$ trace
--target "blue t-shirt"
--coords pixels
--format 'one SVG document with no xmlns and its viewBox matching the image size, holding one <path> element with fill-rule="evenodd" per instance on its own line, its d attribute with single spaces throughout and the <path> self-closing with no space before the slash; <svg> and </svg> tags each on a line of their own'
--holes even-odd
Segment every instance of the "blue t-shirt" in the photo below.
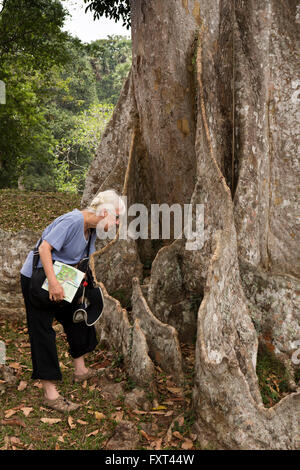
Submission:
<svg viewBox="0 0 300 470">
<path fill-rule="evenodd" d="M 74 210 L 57 218 L 43 231 L 41 239 L 46 241 L 53 247 L 52 254 L 52 259 L 68 264 L 76 264 L 84 257 L 88 255 L 87 251 L 88 239 L 85 238 L 84 231 L 84 218 L 82 212 L 75 208 Z M 33 251 L 30 251 L 20 272 L 27 277 L 31 277 L 32 273 Z M 95 250 L 96 231 L 94 231 L 90 245 L 90 254 L 92 254 Z M 41 260 L 39 258 L 38 267 L 42 266 Z"/>
</svg>

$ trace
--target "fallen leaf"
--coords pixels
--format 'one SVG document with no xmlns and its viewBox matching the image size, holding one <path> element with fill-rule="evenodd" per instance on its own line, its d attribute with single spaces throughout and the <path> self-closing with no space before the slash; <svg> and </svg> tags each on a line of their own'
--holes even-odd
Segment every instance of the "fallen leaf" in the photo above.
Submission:
<svg viewBox="0 0 300 470">
<path fill-rule="evenodd" d="M 60 368 L 63 369 L 68 369 L 68 368 L 64 363 L 60 361 L 59 364 Z"/>
<path fill-rule="evenodd" d="M 4 436 L 4 446 L 0 448 L 2 450 L 7 450 L 9 446 L 9 438 L 8 436 Z"/>
<path fill-rule="evenodd" d="M 158 438 L 160 439 L 156 439 L 151 442 L 150 445 L 151 448 L 157 450 L 161 450 L 162 440 L 162 438 Z"/>
<path fill-rule="evenodd" d="M 183 442 L 181 447 L 183 448 L 181 449 L 188 450 L 189 450 L 193 448 L 193 442 L 189 439 L 185 439 L 184 442 Z"/>
<path fill-rule="evenodd" d="M 11 444 L 19 445 L 23 445 L 23 444 L 20 439 L 14 436 L 13 436 L 9 438 L 11 439 L 10 440 Z"/>
<path fill-rule="evenodd" d="M 124 411 L 120 411 L 115 413 L 112 415 L 112 417 L 116 422 L 118 422 L 122 421 L 124 413 Z"/>
<path fill-rule="evenodd" d="M 41 418 L 40 420 L 44 423 L 51 424 L 49 425 L 54 424 L 55 424 L 61 421 L 61 419 L 59 418 Z"/>
<path fill-rule="evenodd" d="M 21 380 L 17 389 L 19 390 L 17 391 L 23 391 L 27 386 L 27 382 L 25 381 L 23 381 Z"/>
<path fill-rule="evenodd" d="M 21 409 L 23 413 L 26 417 L 30 414 L 31 411 L 33 411 L 33 408 L 31 407 L 23 407 L 25 408 L 21 408 Z"/>
<path fill-rule="evenodd" d="M 176 420 L 179 426 L 183 426 L 184 424 L 184 416 L 180 415 L 182 416 L 178 416 L 177 420 Z"/>
<path fill-rule="evenodd" d="M 182 440 L 184 440 L 183 436 L 177 431 L 175 431 L 173 432 L 173 436 L 174 436 L 179 439 Z"/>
<path fill-rule="evenodd" d="M 181 388 L 173 387 L 167 387 L 167 390 L 176 395 L 182 395 L 182 390 Z"/>
<path fill-rule="evenodd" d="M 92 434 L 94 436 L 98 434 L 99 430 L 98 429 L 88 434 L 87 437 L 91 436 Z"/>
<path fill-rule="evenodd" d="M 89 423 L 80 419 L 75 420 L 78 421 L 76 422 L 83 425 L 87 425 Z"/>
<path fill-rule="evenodd" d="M 63 436 L 59 436 L 58 439 L 58 441 L 64 443 L 64 439 Z"/>
<path fill-rule="evenodd" d="M 140 434 L 144 437 L 150 442 L 151 442 L 151 440 L 147 433 L 143 430 L 140 430 Z"/>
<path fill-rule="evenodd" d="M 9 362 L 9 367 L 13 368 L 14 369 L 19 370 L 22 366 L 21 367 L 20 363 L 14 362 L 10 363 Z"/>
<path fill-rule="evenodd" d="M 33 386 L 38 388 L 41 389 L 42 389 L 43 386 L 42 385 L 40 382 L 35 382 L 33 385 Z"/>
<path fill-rule="evenodd" d="M 18 410 L 14 409 L 8 409 L 10 410 L 6 410 L 4 414 L 5 416 L 5 418 L 9 418 L 15 414 L 15 412 L 16 414 Z"/>
<path fill-rule="evenodd" d="M 95 418 L 98 420 L 104 419 L 105 417 L 106 416 L 102 413 L 97 411 L 95 411 Z"/>
<path fill-rule="evenodd" d="M 168 408 L 167 407 L 160 405 L 157 406 L 152 408 L 152 410 L 156 411 L 160 410 L 164 410 Z"/>
<path fill-rule="evenodd" d="M 73 418 L 70 416 L 68 416 L 68 421 L 67 419 L 70 428 L 73 429 L 76 427 L 76 424 L 73 423 Z"/>
<path fill-rule="evenodd" d="M 26 427 L 24 421 L 17 417 L 16 418 L 4 420 L 0 421 L 0 424 L 5 425 L 16 425 L 24 427 Z"/>
</svg>

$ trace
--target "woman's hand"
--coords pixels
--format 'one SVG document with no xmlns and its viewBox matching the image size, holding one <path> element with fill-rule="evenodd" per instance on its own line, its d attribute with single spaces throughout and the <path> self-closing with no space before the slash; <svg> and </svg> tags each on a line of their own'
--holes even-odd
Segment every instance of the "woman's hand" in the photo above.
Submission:
<svg viewBox="0 0 300 470">
<path fill-rule="evenodd" d="M 65 295 L 64 290 L 60 283 L 56 280 L 55 280 L 51 282 L 48 281 L 49 298 L 53 301 L 58 302 L 63 300 Z"/>
<path fill-rule="evenodd" d="M 59 282 L 56 278 L 53 268 L 53 264 L 52 259 L 51 252 L 53 248 L 45 239 L 41 244 L 39 248 L 39 252 L 41 261 L 44 268 L 45 273 L 48 280 L 48 286 L 49 296 L 50 300 L 57 302 L 62 301 L 65 295 L 63 288 Z"/>
</svg>

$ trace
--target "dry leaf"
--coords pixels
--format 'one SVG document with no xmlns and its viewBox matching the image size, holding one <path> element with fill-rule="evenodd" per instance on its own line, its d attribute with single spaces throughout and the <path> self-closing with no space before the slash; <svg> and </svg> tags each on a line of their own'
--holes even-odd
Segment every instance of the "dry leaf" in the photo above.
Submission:
<svg viewBox="0 0 300 470">
<path fill-rule="evenodd" d="M 153 440 L 153 442 L 151 442 L 150 447 L 153 449 L 157 450 L 161 450 L 162 440 L 162 438 L 158 438 L 160 439 Z"/>
<path fill-rule="evenodd" d="M 116 422 L 118 422 L 122 421 L 124 413 L 124 411 L 120 411 L 115 413 L 112 415 L 112 417 Z"/>
<path fill-rule="evenodd" d="M 41 418 L 40 420 L 44 423 L 51 424 L 49 425 L 54 424 L 55 424 L 62 421 L 61 420 L 60 418 Z"/>
<path fill-rule="evenodd" d="M 5 418 L 9 418 L 15 414 L 15 412 L 16 414 L 18 410 L 14 409 L 8 409 L 10 410 L 6 410 L 4 414 L 5 416 Z"/>
<path fill-rule="evenodd" d="M 91 436 L 92 434 L 94 436 L 98 434 L 99 430 L 98 429 L 88 434 L 87 437 Z"/>
<path fill-rule="evenodd" d="M 182 440 L 184 440 L 183 436 L 177 431 L 175 431 L 173 432 L 173 436 L 174 436 L 179 439 Z"/>
<path fill-rule="evenodd" d="M 60 361 L 59 364 L 60 368 L 63 369 L 68 369 L 68 368 L 64 363 Z"/>
<path fill-rule="evenodd" d="M 180 416 L 175 417 L 169 427 L 166 435 L 165 440 L 166 443 L 170 443 L 170 442 L 172 438 L 172 430 L 176 422 L 181 426 L 182 426 L 184 422 L 184 418 L 181 414 Z"/>
<path fill-rule="evenodd" d="M 177 421 L 179 426 L 183 426 L 184 424 L 184 416 L 180 415 L 182 416 L 178 416 L 176 421 Z"/>
<path fill-rule="evenodd" d="M 144 430 L 140 430 L 140 434 L 144 437 L 145 437 L 148 442 L 151 442 L 151 439 L 148 435 Z"/>
<path fill-rule="evenodd" d="M 163 410 L 167 409 L 167 407 L 160 405 L 157 406 L 152 408 L 152 410 L 159 411 L 159 410 Z"/>
<path fill-rule="evenodd" d="M 106 416 L 102 413 L 97 411 L 95 411 L 95 418 L 98 420 L 104 419 L 105 417 Z"/>
<path fill-rule="evenodd" d="M 33 408 L 31 407 L 23 407 L 25 408 L 21 408 L 21 409 L 23 413 L 26 417 L 30 414 L 31 411 L 33 411 Z"/>
<path fill-rule="evenodd" d="M 87 386 L 87 380 L 83 380 L 85 381 L 82 383 L 82 388 L 84 388 L 84 390 Z"/>
<path fill-rule="evenodd" d="M 24 381 L 21 380 L 18 387 L 18 391 L 22 391 L 27 387 L 27 383 L 28 382 Z"/>
<path fill-rule="evenodd" d="M 167 390 L 176 395 L 182 395 L 182 390 L 181 388 L 173 387 L 167 387 Z"/>
<path fill-rule="evenodd" d="M 41 389 L 42 389 L 43 386 L 42 385 L 40 382 L 35 382 L 33 385 L 33 386 L 38 388 Z"/>
<path fill-rule="evenodd" d="M 86 425 L 89 423 L 80 419 L 75 420 L 78 421 L 76 422 L 82 425 Z"/>
<path fill-rule="evenodd" d="M 0 423 L 0 424 L 5 425 L 18 425 L 23 427 L 27 427 L 26 426 L 24 422 L 24 421 L 17 417 L 15 418 L 5 420 L 1 420 Z"/>
<path fill-rule="evenodd" d="M 17 370 L 21 369 L 22 365 L 21 367 L 20 363 L 14 362 L 10 363 L 9 362 L 9 367 L 10 367 Z"/>
<path fill-rule="evenodd" d="M 59 436 L 58 439 L 58 441 L 64 443 L 64 439 L 63 436 Z"/>
<path fill-rule="evenodd" d="M 189 439 L 185 439 L 184 442 L 183 442 L 181 447 L 183 448 L 181 449 L 188 450 L 189 450 L 193 448 L 193 442 Z"/>
<path fill-rule="evenodd" d="M 73 423 L 73 418 L 70 416 L 68 416 L 68 421 L 67 419 L 70 428 L 73 429 L 76 427 L 76 424 Z"/>
<path fill-rule="evenodd" d="M 10 438 L 10 443 L 14 445 L 21 446 L 23 447 L 24 445 L 20 439 L 14 436 L 13 436 L 11 437 Z"/>
</svg>

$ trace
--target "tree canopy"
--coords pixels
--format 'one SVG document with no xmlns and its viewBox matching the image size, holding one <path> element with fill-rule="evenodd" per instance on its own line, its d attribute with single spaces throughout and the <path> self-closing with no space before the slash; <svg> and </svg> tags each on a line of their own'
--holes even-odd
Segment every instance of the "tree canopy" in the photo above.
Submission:
<svg viewBox="0 0 300 470">
<path fill-rule="evenodd" d="M 94 1 L 87 0 L 83 1 L 88 4 L 86 11 L 89 10 L 94 12 L 94 19 L 98 19 L 104 15 L 108 18 L 113 19 L 117 22 L 122 18 L 123 22 L 123 26 L 126 26 L 128 30 L 131 24 L 130 15 L 130 0 L 92 0 Z"/>
</svg>

